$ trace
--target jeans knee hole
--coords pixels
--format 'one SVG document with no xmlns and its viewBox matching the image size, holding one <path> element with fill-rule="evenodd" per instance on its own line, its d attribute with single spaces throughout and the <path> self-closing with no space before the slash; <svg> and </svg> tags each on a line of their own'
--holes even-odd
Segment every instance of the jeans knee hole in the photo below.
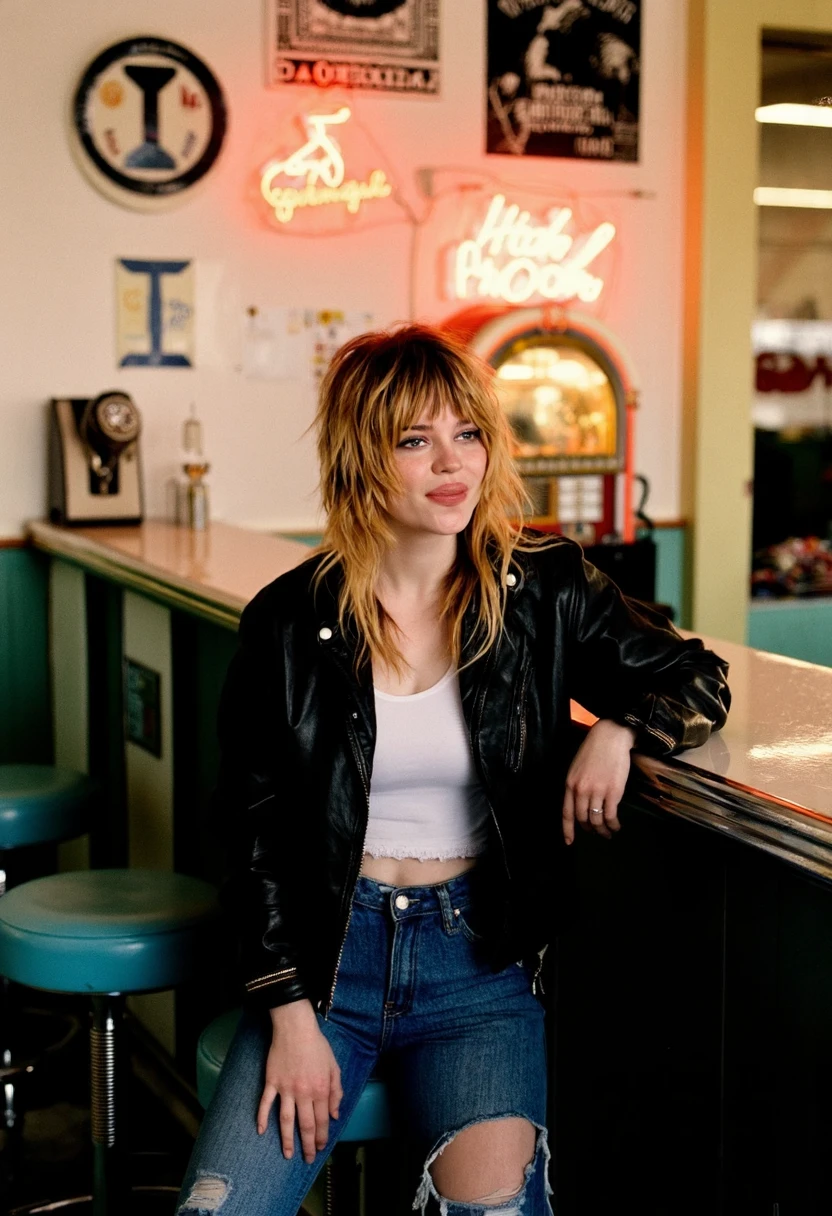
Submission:
<svg viewBox="0 0 832 1216">
<path fill-rule="evenodd" d="M 219 1211 L 227 1198 L 230 1190 L 230 1184 L 228 1179 L 218 1175 L 208 1174 L 198 1175 L 184 1204 L 178 1211 L 178 1216 L 201 1216 Z"/>
</svg>

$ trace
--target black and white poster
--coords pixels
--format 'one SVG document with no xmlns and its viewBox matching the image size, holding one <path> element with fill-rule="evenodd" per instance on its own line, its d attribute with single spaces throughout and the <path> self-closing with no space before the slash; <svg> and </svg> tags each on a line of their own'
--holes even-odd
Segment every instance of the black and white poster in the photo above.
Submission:
<svg viewBox="0 0 832 1216">
<path fill-rule="evenodd" d="M 436 96 L 439 92 L 439 0 L 268 0 L 270 18 L 267 72 L 267 83 L 272 87 L 299 84 L 355 89 L 370 92 L 417 96 Z"/>
<path fill-rule="evenodd" d="M 640 59 L 642 0 L 488 0 L 487 105 L 487 152 L 507 155 L 564 157 L 594 160 L 631 161 L 638 160 Z"/>
</svg>

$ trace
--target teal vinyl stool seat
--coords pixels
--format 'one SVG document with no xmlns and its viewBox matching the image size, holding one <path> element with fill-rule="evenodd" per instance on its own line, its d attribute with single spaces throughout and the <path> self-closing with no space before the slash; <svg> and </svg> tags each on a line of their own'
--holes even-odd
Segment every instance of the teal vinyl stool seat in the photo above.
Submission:
<svg viewBox="0 0 832 1216">
<path fill-rule="evenodd" d="M 125 1172 L 123 1166 L 124 1132 L 116 1127 L 117 1085 L 125 995 L 173 987 L 190 979 L 206 960 L 209 932 L 219 916 L 215 889 L 208 884 L 192 877 L 161 871 L 124 869 L 82 871 L 52 875 L 21 884 L 0 899 L 0 972 L 20 984 L 56 992 L 87 994 L 92 998 L 93 1016 L 90 1034 L 92 1131 L 95 1165 L 92 1203 L 95 1216 L 122 1216 L 127 1210 Z M 73 1209 L 62 1202 L 61 1211 Z"/>
<path fill-rule="evenodd" d="M 68 840 L 85 833 L 88 829 L 91 809 L 98 794 L 98 785 L 94 780 L 74 770 L 48 765 L 20 764 L 1 764 L 0 769 L 0 851 L 12 850 L 31 845 Z"/>
<path fill-rule="evenodd" d="M 67 768 L 38 764 L 0 764 L 0 897 L 17 881 L 49 868 L 50 862 L 36 846 L 50 846 L 86 833 L 99 795 L 99 784 L 83 774 Z M 21 1088 L 26 1078 L 47 1055 L 65 1045 L 78 1028 L 77 1018 L 32 1008 L 22 1017 L 12 993 L 8 977 L 0 971 L 0 1082 L 2 1086 L 2 1125 L 6 1133 L 6 1150 L 3 1155 L 3 1172 L 6 1182 L 14 1175 L 21 1152 L 22 1119 Z"/>
<path fill-rule="evenodd" d="M 355 1173 L 355 1161 L 346 1164 L 346 1168 L 337 1170 L 333 1159 L 343 1145 L 387 1139 L 393 1135 L 387 1087 L 383 1080 L 374 1076 L 367 1082 L 355 1109 L 341 1135 L 336 1151 L 326 1164 L 326 1200 L 328 1216 L 334 1212 L 335 1193 L 341 1194 L 341 1185 L 349 1183 L 348 1175 Z M 241 1011 L 237 1009 L 220 1016 L 207 1026 L 200 1036 L 197 1049 L 197 1089 L 200 1102 L 204 1108 L 210 1103 L 223 1064 L 241 1016 Z"/>
</svg>

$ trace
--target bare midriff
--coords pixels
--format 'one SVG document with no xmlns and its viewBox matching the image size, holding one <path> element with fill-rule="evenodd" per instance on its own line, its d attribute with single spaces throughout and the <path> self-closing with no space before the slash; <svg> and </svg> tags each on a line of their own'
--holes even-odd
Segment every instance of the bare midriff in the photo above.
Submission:
<svg viewBox="0 0 832 1216">
<path fill-rule="evenodd" d="M 365 854 L 361 870 L 363 876 L 394 887 L 432 885 L 444 882 L 471 869 L 476 864 L 477 858 L 460 858 L 443 860 L 433 859 L 420 860 L 413 858 L 391 858 L 375 857 Z"/>
</svg>

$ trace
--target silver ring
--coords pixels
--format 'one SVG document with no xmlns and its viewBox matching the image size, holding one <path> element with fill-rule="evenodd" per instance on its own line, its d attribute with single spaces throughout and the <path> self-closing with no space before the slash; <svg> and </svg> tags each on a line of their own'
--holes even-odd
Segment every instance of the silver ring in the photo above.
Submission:
<svg viewBox="0 0 832 1216">
<path fill-rule="evenodd" d="M 603 814 L 603 810 L 600 808 L 589 808 L 589 814 Z"/>
</svg>

